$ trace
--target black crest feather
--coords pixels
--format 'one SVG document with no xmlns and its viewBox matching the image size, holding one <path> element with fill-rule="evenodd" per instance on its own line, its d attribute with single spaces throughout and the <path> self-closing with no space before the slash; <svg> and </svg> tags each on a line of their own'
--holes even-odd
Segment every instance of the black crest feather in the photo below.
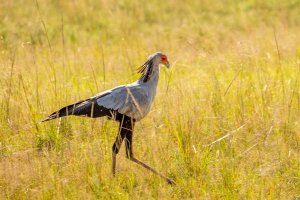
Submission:
<svg viewBox="0 0 300 200">
<path fill-rule="evenodd" d="M 137 69 L 138 73 L 142 73 L 142 75 L 140 79 L 144 80 L 143 81 L 143 82 L 147 82 L 149 79 L 153 69 L 153 57 L 152 57 L 148 59 L 141 67 Z"/>
</svg>

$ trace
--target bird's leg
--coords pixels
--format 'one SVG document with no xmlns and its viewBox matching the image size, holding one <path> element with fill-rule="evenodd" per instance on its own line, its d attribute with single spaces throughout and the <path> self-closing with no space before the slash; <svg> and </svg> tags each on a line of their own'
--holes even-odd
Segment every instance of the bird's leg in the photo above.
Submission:
<svg viewBox="0 0 300 200">
<path fill-rule="evenodd" d="M 124 136 L 120 134 L 119 133 L 116 139 L 112 148 L 112 170 L 113 176 L 115 176 L 116 166 L 116 156 L 118 153 L 120 149 L 122 142 L 124 138 Z"/>
<path fill-rule="evenodd" d="M 116 156 L 118 153 L 120 149 L 122 143 L 126 134 L 126 133 L 123 129 L 122 122 L 123 124 L 123 118 L 121 122 L 120 121 L 120 126 L 118 134 L 112 148 L 112 170 L 113 176 L 115 176 L 116 166 Z"/>
<path fill-rule="evenodd" d="M 135 158 L 133 154 L 132 147 L 132 129 L 130 130 L 128 130 L 126 134 L 125 139 L 126 152 L 127 158 L 136 163 L 142 166 L 148 170 L 152 171 L 154 173 L 164 179 L 170 184 L 176 184 L 175 181 L 168 177 L 156 171 L 156 170 L 145 163 Z"/>
</svg>

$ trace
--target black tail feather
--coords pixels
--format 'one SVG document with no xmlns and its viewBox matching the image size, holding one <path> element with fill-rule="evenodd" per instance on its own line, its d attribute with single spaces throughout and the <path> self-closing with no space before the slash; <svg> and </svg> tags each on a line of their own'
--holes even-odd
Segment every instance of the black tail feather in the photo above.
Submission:
<svg viewBox="0 0 300 200">
<path fill-rule="evenodd" d="M 77 102 L 77 103 L 66 106 L 55 112 L 54 112 L 46 118 L 41 121 L 42 122 L 48 121 L 50 120 L 71 115 L 81 116 L 94 117 L 92 118 L 106 116 L 111 117 L 114 111 L 98 105 L 96 101 L 93 99 L 88 99 L 86 100 Z"/>
<path fill-rule="evenodd" d="M 46 118 L 41 121 L 42 122 L 43 122 L 51 120 L 62 117 L 70 115 L 73 115 L 75 112 L 77 106 L 78 108 L 78 104 L 79 105 L 85 101 L 81 101 L 77 102 L 77 103 L 66 106 L 55 112 L 54 112 L 51 114 Z"/>
</svg>

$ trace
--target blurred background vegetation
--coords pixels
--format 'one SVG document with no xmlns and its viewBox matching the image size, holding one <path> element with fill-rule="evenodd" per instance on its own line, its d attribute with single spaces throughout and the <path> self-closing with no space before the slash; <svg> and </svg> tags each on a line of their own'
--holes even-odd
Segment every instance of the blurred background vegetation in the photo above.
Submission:
<svg viewBox="0 0 300 200">
<path fill-rule="evenodd" d="M 66 1 L 35 0 L 0 1 L 0 107 L 0 198 L 7 199 L 219 199 L 292 199 L 300 196 L 300 128 L 299 124 L 300 106 L 299 80 L 300 66 L 300 0 L 279 1 L 275 0 L 259 1 L 255 0 L 239 1 L 232 0 L 220 1 L 197 0 L 181 1 L 177 0 L 144 2 L 127 0 L 115 1 L 110 0 Z M 134 149 L 137 156 L 173 178 L 177 182 L 177 186 L 169 186 L 162 180 L 125 159 L 123 148 L 118 158 L 118 173 L 116 179 L 111 176 L 111 147 L 117 132 L 117 124 L 103 119 L 88 119 L 72 117 L 43 124 L 38 122 L 59 107 L 88 97 L 117 85 L 128 83 L 137 79 L 136 68 L 140 66 L 148 55 L 160 50 L 167 54 L 172 66 L 170 70 L 162 69 L 157 96 L 151 112 L 143 121 L 137 124 L 134 135 Z"/>
</svg>

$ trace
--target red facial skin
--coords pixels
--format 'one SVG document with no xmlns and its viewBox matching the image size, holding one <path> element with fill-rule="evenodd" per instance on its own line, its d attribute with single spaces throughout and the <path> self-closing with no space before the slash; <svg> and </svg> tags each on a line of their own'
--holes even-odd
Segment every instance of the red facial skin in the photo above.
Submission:
<svg viewBox="0 0 300 200">
<path fill-rule="evenodd" d="M 169 63 L 166 55 L 162 54 L 161 57 L 161 61 L 159 61 L 163 64 L 168 64 Z"/>
</svg>

